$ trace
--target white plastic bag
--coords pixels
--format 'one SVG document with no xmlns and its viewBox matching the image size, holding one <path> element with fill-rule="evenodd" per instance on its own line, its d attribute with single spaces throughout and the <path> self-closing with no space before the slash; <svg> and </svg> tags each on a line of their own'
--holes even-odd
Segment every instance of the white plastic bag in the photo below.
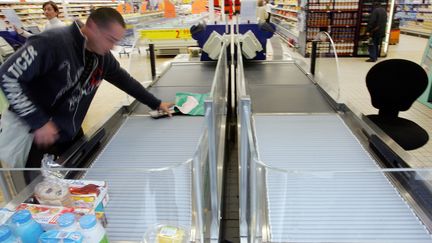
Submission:
<svg viewBox="0 0 432 243">
<path fill-rule="evenodd" d="M 0 161 L 4 162 L 11 167 L 24 168 L 32 145 L 33 139 L 33 134 L 28 131 L 30 131 L 30 127 L 22 121 L 19 117 L 9 110 L 5 110 L 2 115 L 0 123 Z"/>
</svg>

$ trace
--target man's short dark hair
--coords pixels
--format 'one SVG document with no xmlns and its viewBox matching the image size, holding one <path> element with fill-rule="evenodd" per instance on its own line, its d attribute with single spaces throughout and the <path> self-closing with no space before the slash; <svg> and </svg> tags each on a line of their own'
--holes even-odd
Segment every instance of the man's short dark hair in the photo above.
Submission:
<svg viewBox="0 0 432 243">
<path fill-rule="evenodd" d="M 88 20 L 92 20 L 96 25 L 103 28 L 108 27 L 109 24 L 114 23 L 114 22 L 120 24 L 123 28 L 127 28 L 124 20 L 121 14 L 116 10 L 112 8 L 106 7 L 102 7 L 93 11 L 88 18 Z"/>
<path fill-rule="evenodd" d="M 380 7 L 381 5 L 381 1 L 374 1 L 372 5 L 372 6 L 376 8 L 376 7 Z"/>
</svg>

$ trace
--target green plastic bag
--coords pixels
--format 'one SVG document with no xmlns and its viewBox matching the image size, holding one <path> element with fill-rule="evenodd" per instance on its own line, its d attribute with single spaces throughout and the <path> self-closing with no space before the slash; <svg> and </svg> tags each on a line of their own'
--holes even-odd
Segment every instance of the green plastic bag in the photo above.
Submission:
<svg viewBox="0 0 432 243">
<path fill-rule="evenodd" d="M 204 114 L 204 103 L 205 99 L 210 95 L 208 94 L 201 94 L 185 92 L 180 92 L 176 93 L 176 100 L 175 98 L 176 109 L 180 111 L 181 113 L 194 116 L 203 116 Z"/>
</svg>

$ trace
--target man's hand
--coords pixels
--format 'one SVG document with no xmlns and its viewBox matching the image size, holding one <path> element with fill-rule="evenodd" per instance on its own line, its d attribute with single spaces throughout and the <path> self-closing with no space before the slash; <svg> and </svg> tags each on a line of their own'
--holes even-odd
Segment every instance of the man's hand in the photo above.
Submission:
<svg viewBox="0 0 432 243">
<path fill-rule="evenodd" d="M 169 112 L 169 108 L 173 106 L 175 104 L 171 102 L 161 102 L 160 107 L 159 105 L 158 109 L 163 111 L 167 113 L 169 117 L 170 116 L 171 118 L 172 114 Z"/>
<path fill-rule="evenodd" d="M 45 124 L 45 125 L 38 129 L 34 132 L 34 141 L 38 146 L 43 147 L 47 147 L 55 143 L 59 136 L 58 133 L 58 129 L 54 122 L 50 121 Z"/>
</svg>

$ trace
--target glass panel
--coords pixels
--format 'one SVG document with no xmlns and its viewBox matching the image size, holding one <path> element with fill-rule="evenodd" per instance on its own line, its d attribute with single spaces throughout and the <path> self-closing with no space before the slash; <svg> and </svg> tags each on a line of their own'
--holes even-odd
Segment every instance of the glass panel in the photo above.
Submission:
<svg viewBox="0 0 432 243">
<path fill-rule="evenodd" d="M 324 89 L 336 102 L 341 103 L 339 76 L 340 78 L 339 70 L 339 66 L 338 57 L 339 53 L 352 47 L 342 45 L 344 43 L 337 43 L 335 44 L 330 36 L 327 32 L 320 32 L 316 35 L 315 40 L 318 41 L 317 46 L 317 53 L 315 73 L 314 77 L 319 86 Z"/>
<path fill-rule="evenodd" d="M 430 199 L 432 195 L 431 181 L 432 169 L 374 169 L 366 170 L 290 170 L 288 166 L 284 168 L 269 167 L 257 161 L 256 169 L 257 181 L 257 194 L 256 200 L 258 207 L 257 212 L 266 212 L 263 214 L 257 213 L 259 228 L 263 234 L 264 242 L 268 238 L 269 242 L 407 242 L 432 242 L 432 238 L 430 233 L 432 210 Z"/>
</svg>

